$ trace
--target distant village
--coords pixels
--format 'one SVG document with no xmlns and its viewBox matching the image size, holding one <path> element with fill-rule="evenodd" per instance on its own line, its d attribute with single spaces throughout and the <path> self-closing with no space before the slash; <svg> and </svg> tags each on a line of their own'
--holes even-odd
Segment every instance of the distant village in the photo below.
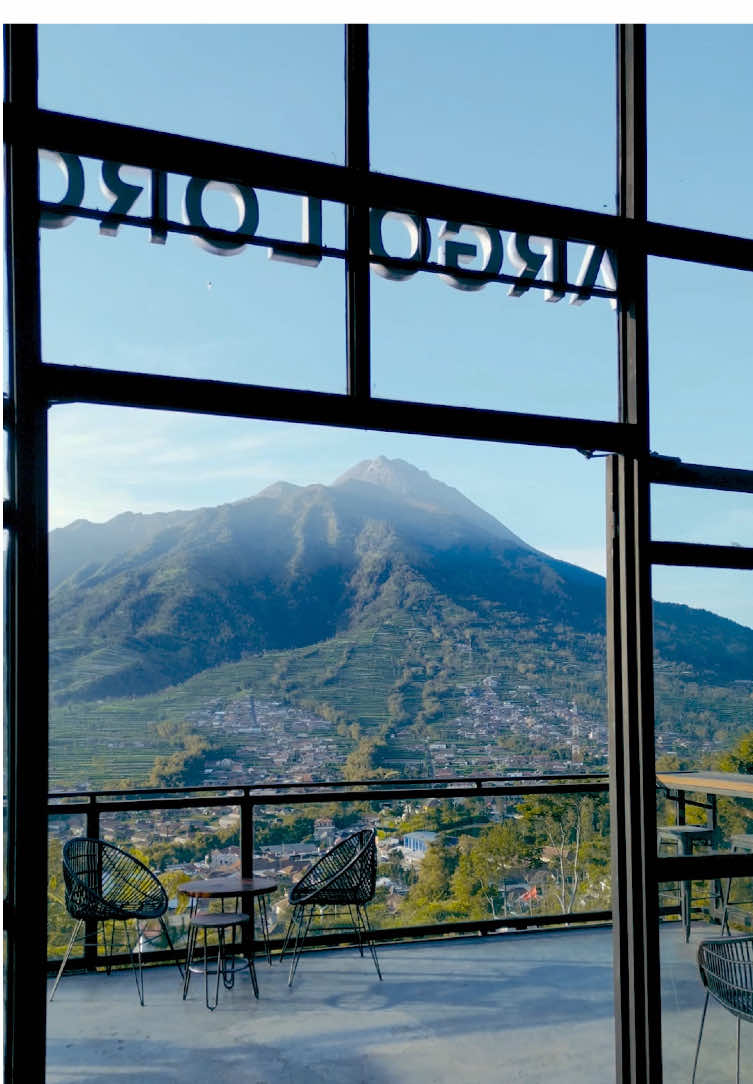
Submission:
<svg viewBox="0 0 753 1084">
<path fill-rule="evenodd" d="M 394 766 L 400 775 L 440 778 L 463 775 L 535 774 L 607 770 L 607 728 L 603 722 L 580 712 L 575 705 L 534 691 L 530 685 L 521 684 L 500 698 L 495 677 L 488 676 L 476 688 L 464 688 L 464 710 L 453 719 L 433 728 L 437 736 L 420 749 L 404 746 L 400 733 L 387 735 L 395 741 Z M 243 783 L 304 782 L 342 778 L 342 770 L 351 744 L 335 732 L 331 721 L 275 700 L 245 696 L 223 705 L 210 704 L 186 717 L 194 726 L 212 731 L 212 745 L 233 746 L 235 755 L 208 761 L 204 771 L 206 784 L 227 785 Z"/>
<path fill-rule="evenodd" d="M 393 736 L 401 776 L 443 779 L 461 776 L 574 774 L 607 770 L 608 738 L 605 723 L 580 711 L 576 705 L 539 692 L 524 682 L 500 693 L 496 679 L 490 675 L 473 687 L 464 688 L 462 713 L 433 729 L 437 735 L 421 751 L 401 746 L 399 733 Z M 338 733 L 331 721 L 278 700 L 244 695 L 230 701 L 212 701 L 185 717 L 198 732 L 207 731 L 212 747 L 233 751 L 232 756 L 208 757 L 203 772 L 205 785 L 221 788 L 268 783 L 299 783 L 340 780 L 352 741 Z M 256 847 L 253 860 L 255 875 L 275 877 L 282 889 L 293 882 L 315 859 L 341 837 L 362 826 L 379 827 L 379 861 L 389 862 L 394 875 L 379 880 L 388 910 L 398 907 L 399 897 L 408 891 L 406 872 L 421 862 L 436 831 L 400 831 L 400 821 L 441 803 L 439 798 L 392 803 L 393 816 L 382 825 L 378 814 L 363 814 L 363 823 L 339 830 L 328 816 L 314 820 L 312 839 Z M 225 814 L 210 806 L 183 810 L 154 810 L 110 816 L 102 825 L 104 836 L 145 851 L 162 844 L 189 849 L 199 833 L 223 831 L 236 838 L 241 816 L 229 806 Z M 239 846 L 210 847 L 205 854 L 169 863 L 164 870 L 193 878 L 241 871 Z M 296 808 L 277 803 L 258 808 L 257 824 L 295 812 Z M 488 822 L 507 816 L 505 800 L 487 799 Z M 69 830 L 68 818 L 51 819 L 50 830 L 53 837 Z M 664 750 L 685 745 L 680 735 L 663 735 Z M 515 883 L 530 907 L 532 878 Z M 284 906 L 284 892 L 272 904 L 274 911 Z M 457 842 L 444 832 L 445 843 Z"/>
</svg>

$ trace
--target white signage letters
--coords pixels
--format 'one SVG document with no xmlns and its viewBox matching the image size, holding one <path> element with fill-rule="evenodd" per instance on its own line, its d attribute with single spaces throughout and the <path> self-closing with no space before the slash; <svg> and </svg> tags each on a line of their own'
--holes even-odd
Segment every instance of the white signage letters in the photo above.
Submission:
<svg viewBox="0 0 753 1084">
<path fill-rule="evenodd" d="M 79 158 L 75 155 L 45 150 L 40 150 L 39 154 L 42 159 L 53 161 L 59 168 L 65 177 L 67 185 L 65 196 L 58 202 L 68 205 L 80 206 L 83 200 L 85 188 L 85 182 L 82 164 Z M 40 225 L 45 228 L 56 229 L 70 225 L 76 217 L 72 215 L 60 215 L 53 212 L 43 211 L 40 216 Z"/>
<path fill-rule="evenodd" d="M 570 293 L 570 305 L 581 305 L 593 296 L 600 275 L 611 307 L 616 308 L 617 272 L 615 253 L 596 245 L 587 246 L 575 283 L 567 283 L 567 241 L 512 232 L 505 243 L 501 232 L 492 226 L 446 221 L 438 229 L 436 263 L 443 269 L 439 278 L 457 290 L 478 291 L 504 273 L 505 256 L 511 268 L 505 279 L 511 283 L 507 294 L 517 299 L 527 293 L 538 279 L 545 301 L 557 302 Z M 255 189 L 236 183 L 191 177 L 186 182 L 182 203 L 182 223 L 203 232 L 190 234 L 195 243 L 211 254 L 222 256 L 240 255 L 257 231 L 261 215 Z M 369 211 L 369 240 L 373 271 L 391 281 L 406 281 L 431 262 L 432 231 L 426 218 L 413 212 L 374 208 Z M 167 238 L 167 173 L 140 167 L 130 167 L 108 160 L 101 163 L 100 189 L 111 205 L 101 213 L 99 229 L 102 236 L 115 237 L 138 198 L 149 188 L 151 211 L 139 224 L 150 225 L 150 241 L 164 245 Z M 267 248 L 268 259 L 315 267 L 321 262 L 323 250 L 323 206 L 321 198 L 301 196 L 301 241 L 276 240 Z M 68 211 L 84 204 L 85 176 L 81 159 L 73 154 L 41 150 L 40 157 L 54 162 L 65 176 L 66 191 L 58 203 L 67 210 L 43 209 L 39 225 L 55 230 L 70 225 L 76 216 Z M 222 192 L 230 197 L 237 213 L 237 225 L 233 231 L 242 235 L 236 240 L 226 236 L 206 237 L 204 232 L 213 228 L 204 215 L 203 198 L 207 191 Z M 388 253 L 383 233 L 385 221 L 405 228 L 409 254 Z M 124 169 L 130 169 L 130 181 L 120 175 Z"/>
<path fill-rule="evenodd" d="M 567 255 L 565 241 L 531 236 L 526 234 L 512 233 L 508 241 L 507 250 L 510 261 L 519 276 L 518 282 L 512 285 L 508 292 L 509 296 L 519 297 L 529 290 L 532 282 L 543 268 L 542 279 L 558 283 L 566 282 L 567 266 Z M 545 301 L 558 302 L 564 295 L 564 289 L 548 289 L 544 291 Z M 533 251 L 530 246 L 531 241 L 544 247 L 544 252 Z"/>
<path fill-rule="evenodd" d="M 480 270 L 491 275 L 497 275 L 501 270 L 503 259 L 503 246 L 499 231 L 488 227 L 472 225 L 468 226 L 449 220 L 441 228 L 439 232 L 440 244 L 438 262 L 448 268 L 456 269 L 471 264 L 480 253 L 482 263 Z M 440 278 L 455 288 L 468 291 L 474 291 L 482 288 L 487 284 L 482 280 L 458 274 L 440 275 Z M 456 240 L 463 229 L 476 238 L 476 243 Z"/>
<path fill-rule="evenodd" d="M 222 181 L 208 180 L 192 177 L 188 182 L 184 196 L 182 212 L 184 224 L 205 228 L 210 228 L 204 217 L 202 207 L 202 199 L 204 192 L 209 190 L 224 192 L 230 195 L 238 212 L 238 229 L 245 234 L 252 235 L 256 232 L 259 220 L 259 208 L 255 191 L 251 188 Z M 237 255 L 243 251 L 246 243 L 237 244 L 231 241 L 218 239 L 210 239 L 195 234 L 193 238 L 199 246 L 216 255 L 227 256 Z"/>
<path fill-rule="evenodd" d="M 303 244 L 311 245 L 314 250 L 323 248 L 322 200 L 313 197 L 302 196 L 301 236 Z M 303 255 L 298 247 L 281 242 L 268 248 L 268 259 L 300 264 L 315 267 L 322 261 L 320 252 L 313 251 L 311 255 Z"/>
<path fill-rule="evenodd" d="M 582 288 L 570 297 L 570 305 L 581 305 L 590 298 L 589 290 L 595 284 L 600 270 L 603 276 L 606 287 L 610 290 L 616 291 L 617 287 L 616 267 L 613 253 L 601 247 L 592 245 L 587 248 L 575 285 Z M 616 308 L 616 299 L 610 299 L 611 307 Z"/>
<path fill-rule="evenodd" d="M 382 233 L 382 224 L 385 218 L 402 223 L 406 226 L 411 244 L 411 252 L 407 259 L 418 264 L 428 261 L 431 244 L 431 235 L 425 218 L 414 214 L 391 210 L 371 209 L 370 214 L 370 250 L 373 255 L 389 257 L 384 245 Z M 412 270 L 391 267 L 378 263 L 372 265 L 375 272 L 385 278 L 397 281 L 411 277 L 419 268 Z"/>
</svg>

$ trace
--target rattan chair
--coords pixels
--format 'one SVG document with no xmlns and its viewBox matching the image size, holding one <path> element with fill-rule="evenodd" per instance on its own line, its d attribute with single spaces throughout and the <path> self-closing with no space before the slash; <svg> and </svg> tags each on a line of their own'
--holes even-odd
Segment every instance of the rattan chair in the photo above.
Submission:
<svg viewBox="0 0 753 1084">
<path fill-rule="evenodd" d="M 332 907 L 338 912 L 347 914 L 349 921 L 326 925 L 325 929 L 352 930 L 356 935 L 360 952 L 364 956 L 364 942 L 370 950 L 380 981 L 382 977 L 366 906 L 373 899 L 375 891 L 377 859 L 375 830 L 364 829 L 339 842 L 307 870 L 291 889 L 289 897 L 293 910 L 283 944 L 281 959 L 284 957 L 295 928 L 295 936 L 288 985 L 292 986 L 302 948 L 317 909 Z"/>
<path fill-rule="evenodd" d="M 97 838 L 80 837 L 67 841 L 63 849 L 62 863 L 65 886 L 65 902 L 68 912 L 76 923 L 50 995 L 52 1002 L 73 945 L 85 923 L 112 923 L 109 952 L 107 958 L 107 972 L 110 973 L 115 923 L 122 922 L 132 961 L 140 1002 L 143 1007 L 142 944 L 152 939 L 143 938 L 146 921 L 157 919 L 178 965 L 182 978 L 183 972 L 163 917 L 168 907 L 168 897 L 158 878 L 142 862 L 114 845 Z M 135 947 L 132 947 L 127 924 L 131 920 L 137 920 Z"/>
<path fill-rule="evenodd" d="M 698 948 L 698 966 L 706 992 L 694 1062 L 692 1080 L 694 1084 L 709 997 L 713 997 L 718 1003 L 737 1017 L 737 1084 L 740 1084 L 740 1025 L 742 1020 L 753 1021 L 753 934 L 744 936 L 701 941 Z"/>
</svg>

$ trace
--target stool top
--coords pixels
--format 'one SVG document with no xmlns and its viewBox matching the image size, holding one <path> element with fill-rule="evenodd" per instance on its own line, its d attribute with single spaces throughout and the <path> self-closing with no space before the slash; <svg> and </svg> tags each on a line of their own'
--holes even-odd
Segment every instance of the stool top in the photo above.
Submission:
<svg viewBox="0 0 753 1084">
<path fill-rule="evenodd" d="M 193 897 L 202 898 L 222 898 L 231 896 L 248 895 L 256 896 L 269 893 L 277 889 L 277 882 L 271 879 L 258 877 L 246 878 L 235 876 L 225 876 L 185 882 L 178 887 L 179 891 Z"/>
<path fill-rule="evenodd" d="M 707 826 L 689 825 L 677 825 L 659 826 L 657 830 L 659 834 L 666 834 L 680 836 L 706 836 L 711 837 L 713 834 L 713 829 Z"/>
<path fill-rule="evenodd" d="M 245 923 L 249 921 L 250 917 L 247 913 L 241 912 L 221 912 L 219 913 L 198 913 L 191 918 L 191 925 L 203 928 L 223 928 Z"/>
</svg>

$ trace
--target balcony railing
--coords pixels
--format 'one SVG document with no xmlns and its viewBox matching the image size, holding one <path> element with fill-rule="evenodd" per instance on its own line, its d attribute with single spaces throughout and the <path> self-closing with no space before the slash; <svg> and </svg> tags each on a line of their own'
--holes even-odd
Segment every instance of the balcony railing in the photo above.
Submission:
<svg viewBox="0 0 753 1084">
<path fill-rule="evenodd" d="M 382 803 L 436 799 L 555 797 L 606 794 L 609 785 L 603 774 L 460 777 L 433 779 L 358 780 L 337 782 L 275 783 L 233 786 L 60 792 L 48 796 L 48 817 L 83 817 L 85 835 L 100 837 L 103 815 L 154 811 L 233 808 L 239 810 L 240 875 L 253 877 L 255 823 L 259 807 L 284 807 L 339 803 Z M 377 941 L 402 941 L 451 934 L 488 933 L 503 927 L 511 929 L 610 922 L 611 910 L 592 910 L 460 919 L 416 925 L 373 929 Z M 96 928 L 88 932 L 83 956 L 69 961 L 69 966 L 90 969 L 103 964 L 103 958 L 97 954 Z M 349 940 L 344 934 L 309 934 L 308 946 L 324 946 Z M 149 960 L 156 963 L 171 958 L 166 950 L 150 951 Z M 123 953 L 112 955 L 112 964 L 128 963 L 130 959 Z M 272 949 L 281 947 L 281 938 L 271 938 Z M 665 908 L 666 913 L 674 913 L 678 908 Z M 55 960 L 49 960 L 50 968 L 56 967 Z"/>
</svg>

